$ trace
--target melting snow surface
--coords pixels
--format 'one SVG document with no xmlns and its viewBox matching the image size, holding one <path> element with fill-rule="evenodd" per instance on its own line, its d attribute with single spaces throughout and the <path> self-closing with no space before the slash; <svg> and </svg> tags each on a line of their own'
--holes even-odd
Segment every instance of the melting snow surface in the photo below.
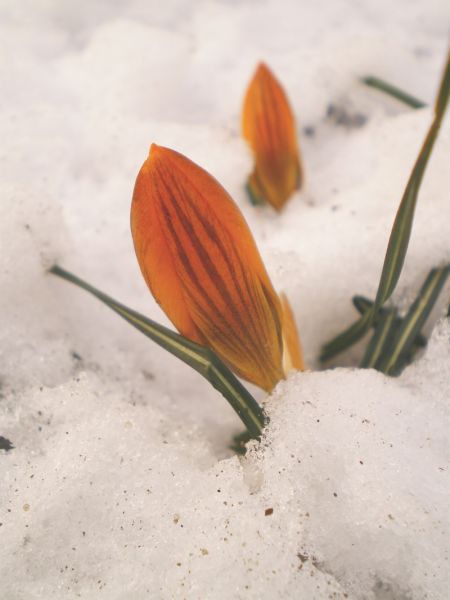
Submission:
<svg viewBox="0 0 450 600">
<path fill-rule="evenodd" d="M 354 368 L 362 352 L 359 345 L 335 362 L 346 367 L 317 372 L 319 347 L 357 317 L 349 299 L 356 293 L 374 297 L 394 212 L 432 116 L 430 109 L 415 111 L 359 83 L 361 75 L 377 74 L 431 103 L 439 81 L 447 44 L 448 6 L 443 1 L 355 2 L 202 1 L 56 2 L 1 3 L 0 105 L 2 214 L 0 232 L 0 596 L 6 600 L 131 599 L 257 599 L 448 600 L 449 594 L 450 326 L 445 317 L 448 285 L 432 318 L 431 340 L 423 356 L 397 379 Z M 264 400 L 271 422 L 260 445 L 251 444 L 245 459 L 232 455 L 227 444 L 242 427 L 224 400 L 198 375 L 161 350 L 88 295 L 45 273 L 55 260 L 133 308 L 167 324 L 139 274 L 129 231 L 129 208 L 134 179 L 152 141 L 179 150 L 209 170 L 232 194 L 247 218 L 276 287 L 287 291 L 297 319 L 311 372 L 293 374 Z M 240 105 L 249 78 L 260 59 L 266 59 L 285 86 L 296 114 L 307 178 L 304 190 L 292 198 L 282 215 L 248 205 L 243 186 L 252 160 L 239 132 Z M 431 267 L 450 261 L 448 184 L 449 122 L 443 125 L 420 195 L 409 253 L 394 301 L 405 309 Z"/>
</svg>

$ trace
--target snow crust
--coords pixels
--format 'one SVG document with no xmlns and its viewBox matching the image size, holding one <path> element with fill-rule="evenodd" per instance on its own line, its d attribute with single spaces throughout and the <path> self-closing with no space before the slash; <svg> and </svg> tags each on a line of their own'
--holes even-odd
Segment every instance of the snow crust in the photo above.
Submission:
<svg viewBox="0 0 450 600">
<path fill-rule="evenodd" d="M 2 218 L 0 222 L 0 435 L 15 447 L 0 452 L 0 595 L 8 600 L 94 598 L 283 599 L 446 600 L 450 586 L 449 442 L 450 328 L 445 315 L 449 286 L 430 321 L 437 324 L 424 355 L 397 379 L 354 368 L 362 348 L 356 347 L 338 361 L 348 367 L 316 372 L 319 347 L 357 316 L 349 300 L 356 293 L 374 296 L 392 221 L 405 184 L 431 118 L 431 109 L 414 111 L 360 84 L 359 76 L 376 74 L 432 103 L 446 51 L 448 6 L 442 1 L 362 2 L 203 2 L 53 2 L 0 4 L 2 94 L 0 100 Z M 134 179 L 152 141 L 182 151 L 216 176 L 235 198 L 250 225 L 276 287 L 287 292 L 296 315 L 311 372 L 293 375 L 264 400 L 271 420 L 261 445 L 251 444 L 246 458 L 234 457 L 227 445 L 242 426 L 224 400 L 202 379 L 154 345 L 89 296 L 45 272 L 56 261 L 132 307 L 168 324 L 140 278 L 129 231 L 129 208 Z M 281 215 L 249 205 L 242 186 L 251 167 L 249 152 L 239 134 L 239 113 L 245 87 L 258 60 L 266 59 L 286 87 L 298 120 L 307 181 Z M 446 119 L 420 193 L 410 250 L 394 301 L 406 309 L 431 267 L 450 261 L 448 182 L 450 126 Z"/>
</svg>

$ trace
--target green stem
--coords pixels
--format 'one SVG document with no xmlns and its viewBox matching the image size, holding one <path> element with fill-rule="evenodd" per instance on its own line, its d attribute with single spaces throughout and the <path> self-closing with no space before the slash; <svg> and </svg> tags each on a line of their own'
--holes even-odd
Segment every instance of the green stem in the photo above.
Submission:
<svg viewBox="0 0 450 600">
<path fill-rule="evenodd" d="M 410 94 L 391 84 L 379 78 L 372 76 L 367 76 L 362 79 L 363 83 L 387 94 L 415 109 L 423 108 L 427 105 L 422 101 L 416 98 Z"/>
</svg>

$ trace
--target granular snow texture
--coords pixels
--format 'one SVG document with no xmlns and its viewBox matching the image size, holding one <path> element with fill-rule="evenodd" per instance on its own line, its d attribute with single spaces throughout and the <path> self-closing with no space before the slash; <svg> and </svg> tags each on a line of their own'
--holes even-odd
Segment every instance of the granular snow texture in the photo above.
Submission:
<svg viewBox="0 0 450 600">
<path fill-rule="evenodd" d="M 432 339 L 422 356 L 397 379 L 356 367 L 362 351 L 360 344 L 332 363 L 346 367 L 318 371 L 320 347 L 357 317 L 350 298 L 356 294 L 374 296 L 395 211 L 432 116 L 432 109 L 413 110 L 362 84 L 359 78 L 370 73 L 397 84 L 432 105 L 446 53 L 449 6 L 443 1 L 358 2 L 200 1 L 60 2 L 1 2 L 0 105 L 2 215 L 0 230 L 0 596 L 6 600 L 255 599 L 447 600 L 450 587 L 449 435 L 450 357 L 447 285 L 426 329 Z M 93 298 L 45 272 L 56 261 L 124 303 L 161 322 L 168 323 L 144 284 L 134 255 L 129 227 L 130 200 L 135 178 L 152 141 L 181 151 L 212 173 L 234 197 L 250 225 L 276 288 L 287 292 L 297 319 L 310 372 L 293 374 L 267 398 L 252 388 L 271 416 L 261 444 L 251 443 L 246 458 L 234 456 L 227 446 L 242 426 L 225 401 L 198 375 L 146 339 Z M 282 215 L 250 205 L 243 189 L 252 158 L 240 134 L 240 109 L 244 91 L 258 61 L 265 60 L 284 84 L 296 114 L 306 176 L 305 189 L 293 196 Z M 405 310 L 431 268 L 450 262 L 448 182 L 450 127 L 445 121 L 421 189 L 408 257 L 393 301 Z"/>
</svg>

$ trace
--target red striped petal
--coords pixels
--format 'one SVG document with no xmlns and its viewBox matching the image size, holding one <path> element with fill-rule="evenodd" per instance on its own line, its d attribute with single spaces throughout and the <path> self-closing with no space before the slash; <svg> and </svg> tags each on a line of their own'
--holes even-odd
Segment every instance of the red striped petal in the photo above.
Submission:
<svg viewBox="0 0 450 600">
<path fill-rule="evenodd" d="M 282 363 L 282 315 L 280 302 L 271 284 L 247 224 L 233 200 L 216 180 L 197 165 L 179 153 L 153 144 L 149 155 L 137 177 L 131 211 L 131 227 L 137 258 L 145 279 L 156 300 L 177 328 L 185 337 L 211 348 L 240 376 L 270 391 L 283 376 Z"/>
</svg>

